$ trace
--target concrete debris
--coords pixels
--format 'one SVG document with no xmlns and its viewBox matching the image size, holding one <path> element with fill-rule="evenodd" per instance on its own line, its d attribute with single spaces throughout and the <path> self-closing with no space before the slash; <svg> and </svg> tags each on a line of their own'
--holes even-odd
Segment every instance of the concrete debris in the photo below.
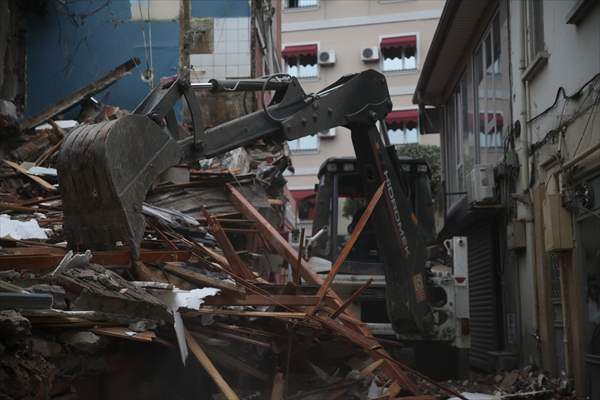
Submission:
<svg viewBox="0 0 600 400">
<path fill-rule="evenodd" d="M 468 399 L 479 400 L 526 399 L 542 399 L 567 400 L 576 399 L 576 395 L 566 376 L 554 376 L 533 365 L 528 365 L 523 368 L 490 375 L 472 372 L 468 380 L 460 382 L 447 381 L 448 385 L 452 387 Z"/>
<path fill-rule="evenodd" d="M 2 132 L 6 135 L 11 132 L 16 133 L 18 129 L 18 116 L 17 109 L 14 103 L 6 100 L 0 99 L 0 132 Z"/>
<path fill-rule="evenodd" d="M 0 313 L 0 337 L 5 338 L 10 338 L 14 339 L 20 337 L 30 335 L 31 331 L 31 326 L 30 321 L 15 310 L 2 310 Z"/>
<path fill-rule="evenodd" d="M 69 250 L 65 255 L 56 268 L 50 275 L 55 276 L 71 268 L 85 266 L 89 264 L 91 260 L 91 253 L 88 249 L 84 254 L 74 254 L 72 250 Z"/>
<path fill-rule="evenodd" d="M 39 353 L 43 356 L 47 358 L 56 357 L 63 352 L 63 348 L 60 343 L 39 337 L 34 337 L 31 339 L 32 343 L 32 351 Z"/>
<path fill-rule="evenodd" d="M 101 337 L 97 335 L 92 332 L 86 331 L 80 331 L 78 332 L 66 332 L 60 335 L 60 339 L 64 344 L 86 353 L 94 353 L 101 349 L 105 344 Z"/>
</svg>

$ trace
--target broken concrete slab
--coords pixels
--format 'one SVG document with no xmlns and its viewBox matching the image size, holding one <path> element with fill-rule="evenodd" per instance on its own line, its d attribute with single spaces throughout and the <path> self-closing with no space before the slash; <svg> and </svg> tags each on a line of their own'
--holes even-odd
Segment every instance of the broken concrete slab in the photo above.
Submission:
<svg viewBox="0 0 600 400">
<path fill-rule="evenodd" d="M 12 133 L 16 133 L 18 129 L 18 116 L 17 109 L 14 103 L 6 100 L 0 99 L 0 132 L 4 135 Z"/>
<path fill-rule="evenodd" d="M 0 337 L 4 338 L 4 342 L 12 342 L 7 339 L 14 338 L 18 339 L 31 334 L 31 326 L 30 321 L 18 312 L 14 310 L 2 310 L 0 313 Z"/>
<path fill-rule="evenodd" d="M 31 341 L 32 345 L 32 350 L 40 354 L 45 357 L 54 357 L 59 355 L 63 350 L 62 346 L 59 343 L 39 337 L 33 337 Z"/>
<path fill-rule="evenodd" d="M 63 343 L 76 349 L 83 352 L 87 353 L 92 354 L 102 349 L 107 343 L 99 336 L 92 332 L 88 331 L 80 331 L 76 332 L 65 332 L 60 335 L 60 339 Z"/>
</svg>

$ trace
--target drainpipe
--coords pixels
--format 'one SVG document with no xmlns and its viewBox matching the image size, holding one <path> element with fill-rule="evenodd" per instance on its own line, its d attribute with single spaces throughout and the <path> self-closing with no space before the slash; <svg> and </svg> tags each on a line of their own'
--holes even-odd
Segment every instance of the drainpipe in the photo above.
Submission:
<svg viewBox="0 0 600 400">
<path fill-rule="evenodd" d="M 534 311 L 530 314 L 529 309 L 534 309 L 536 298 L 534 294 L 531 298 L 533 305 L 527 303 L 524 299 L 523 293 L 531 293 L 531 288 L 522 287 L 522 284 L 534 284 L 535 242 L 532 206 L 530 192 L 530 180 L 529 149 L 532 142 L 532 130 L 528 122 L 531 118 L 529 82 L 519 78 L 521 82 L 521 102 L 522 106 L 520 117 L 522 124 L 522 135 L 521 146 L 518 153 L 521 171 L 519 189 L 524 198 L 529 201 L 523 202 L 518 202 L 517 215 L 519 219 L 525 222 L 526 234 L 525 270 L 516 271 L 519 279 L 519 306 L 521 325 L 521 350 L 538 348 L 538 342 L 533 338 L 537 337 L 537 319 Z M 528 60 L 527 47 L 528 42 L 526 2 L 517 2 L 520 6 L 521 37 L 520 62 L 521 72 L 525 69 Z M 532 326 L 525 326 L 524 321 L 531 321 Z M 530 275 L 530 279 L 521 279 L 524 274 Z M 534 360 L 523 359 L 528 364 Z M 540 358 L 539 352 L 535 357 Z"/>
</svg>

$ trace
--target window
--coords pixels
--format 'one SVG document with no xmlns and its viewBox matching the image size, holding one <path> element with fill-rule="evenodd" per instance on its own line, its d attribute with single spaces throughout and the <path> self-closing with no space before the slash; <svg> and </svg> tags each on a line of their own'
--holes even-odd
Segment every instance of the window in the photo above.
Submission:
<svg viewBox="0 0 600 400">
<path fill-rule="evenodd" d="M 381 41 L 380 46 L 382 57 L 382 65 L 383 71 L 405 71 L 416 70 L 416 51 L 417 47 L 416 36 L 412 35 L 410 36 L 404 36 L 384 38 Z"/>
<path fill-rule="evenodd" d="M 399 144 L 418 143 L 418 110 L 399 110 L 390 112 L 386 118 L 386 123 L 388 130 L 388 135 L 391 144 Z"/>
<path fill-rule="evenodd" d="M 318 7 L 319 5 L 319 0 L 284 0 L 285 8 L 288 9 L 298 9 L 307 8 Z"/>
<path fill-rule="evenodd" d="M 473 61 L 475 82 L 476 104 L 477 109 L 475 115 L 480 116 L 475 120 L 479 137 L 478 142 L 478 162 L 482 164 L 493 164 L 501 158 L 503 153 L 504 127 L 504 115 L 508 115 L 509 103 L 509 86 L 506 73 L 502 73 L 505 65 L 500 35 L 500 19 L 497 14 L 492 21 L 492 25 L 485 34 L 481 43 L 475 52 Z"/>
<path fill-rule="evenodd" d="M 317 55 L 318 52 L 316 44 L 310 44 L 306 45 L 285 46 L 282 52 L 282 56 L 287 67 L 287 73 L 292 76 L 299 78 L 311 78 L 318 77 L 319 73 Z"/>
<path fill-rule="evenodd" d="M 442 138 L 445 162 L 444 168 L 447 185 L 447 205 L 449 209 L 463 197 L 468 185 L 467 178 L 476 164 L 496 164 L 502 157 L 506 130 L 510 123 L 510 90 L 508 64 L 506 60 L 508 37 L 507 19 L 501 7 L 499 14 L 495 15 L 476 47 L 472 58 L 466 61 L 466 67 L 444 107 L 444 125 Z"/>
<path fill-rule="evenodd" d="M 296 140 L 288 141 L 288 145 L 291 151 L 295 153 L 310 152 L 317 152 L 318 150 L 319 140 L 316 134 L 312 136 L 308 136 L 297 139 Z"/>
<path fill-rule="evenodd" d="M 526 5 L 527 9 L 526 11 L 527 15 L 527 35 L 529 47 L 529 62 L 533 62 L 538 54 L 545 50 L 543 20 L 543 0 L 528 0 Z"/>
</svg>

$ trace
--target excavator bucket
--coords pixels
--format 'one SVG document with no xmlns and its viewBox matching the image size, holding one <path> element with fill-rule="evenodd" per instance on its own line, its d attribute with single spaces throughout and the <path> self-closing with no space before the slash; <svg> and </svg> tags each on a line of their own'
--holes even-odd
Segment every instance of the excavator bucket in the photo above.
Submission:
<svg viewBox="0 0 600 400">
<path fill-rule="evenodd" d="M 70 246 L 77 250 L 113 248 L 118 241 L 128 245 L 134 257 L 139 256 L 139 248 L 144 234 L 145 222 L 141 212 L 142 204 L 151 185 L 158 175 L 181 159 L 181 148 L 169 132 L 147 116 L 133 114 L 115 120 L 79 127 L 66 138 L 58 157 L 58 172 L 64 210 L 64 229 Z"/>
<path fill-rule="evenodd" d="M 90 125 L 83 125 L 68 135 L 59 153 L 57 166 L 64 210 L 64 229 L 70 247 L 77 251 L 111 249 L 119 242 L 129 245 L 133 257 L 138 257 L 145 226 L 142 205 L 151 184 L 168 168 L 184 160 L 196 160 L 217 155 L 260 139 L 291 140 L 337 126 L 348 124 L 372 124 L 386 115 L 391 105 L 384 76 L 370 69 L 359 74 L 347 75 L 317 94 L 306 95 L 295 78 L 279 80 L 277 76 L 260 79 L 210 81 L 199 86 L 212 91 L 276 91 L 268 107 L 204 130 L 201 109 L 188 81 L 183 77 L 154 88 L 130 115 L 111 121 Z M 183 98 L 190 114 L 192 133 L 178 125 L 173 107 Z"/>
</svg>

